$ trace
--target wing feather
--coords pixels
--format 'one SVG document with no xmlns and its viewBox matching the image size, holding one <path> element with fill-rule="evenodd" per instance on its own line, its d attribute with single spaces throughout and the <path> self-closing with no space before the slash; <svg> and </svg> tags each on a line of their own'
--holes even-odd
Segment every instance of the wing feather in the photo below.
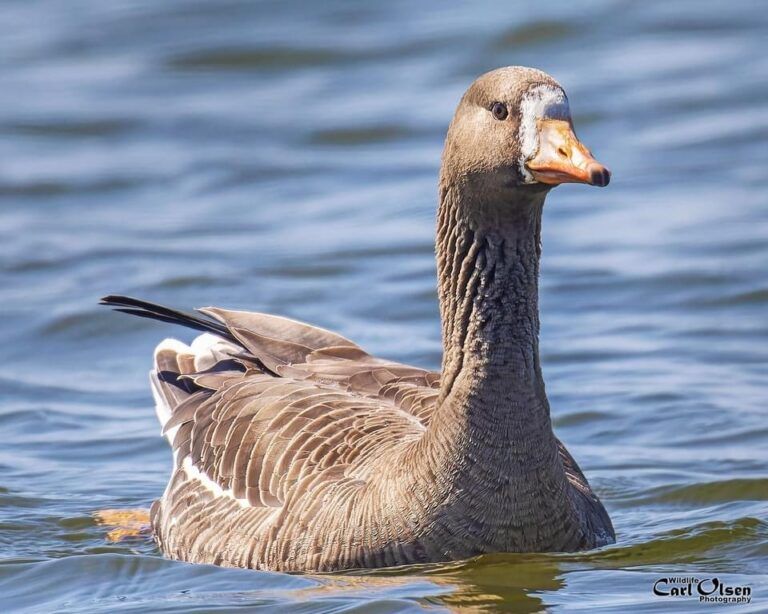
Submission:
<svg viewBox="0 0 768 614">
<path fill-rule="evenodd" d="M 167 410 L 163 428 L 173 446 L 177 469 L 160 504 L 153 512 L 153 523 L 164 548 L 182 554 L 194 551 L 223 552 L 239 539 L 238 555 L 244 566 L 265 558 L 268 549 L 285 550 L 287 556 L 299 556 L 301 547 L 315 557 L 326 544 L 275 542 L 269 536 L 278 520 L 292 517 L 295 501 L 303 498 L 301 516 L 304 520 L 323 508 L 323 490 L 331 487 L 347 513 L 371 516 L 377 511 L 357 508 L 356 495 L 365 486 L 381 447 L 416 440 L 424 431 L 436 399 L 439 376 L 426 370 L 375 358 L 344 337 L 303 323 L 264 314 L 208 308 L 199 310 L 213 322 L 181 312 L 150 312 L 178 320 L 189 317 L 192 326 L 209 330 L 190 346 L 169 343 L 156 351 L 154 383 Z M 241 548 L 247 534 L 249 548 Z M 259 530 L 260 540 L 250 539 Z M 359 535 L 361 548 L 366 537 Z M 386 529 L 395 535 L 395 527 Z"/>
</svg>

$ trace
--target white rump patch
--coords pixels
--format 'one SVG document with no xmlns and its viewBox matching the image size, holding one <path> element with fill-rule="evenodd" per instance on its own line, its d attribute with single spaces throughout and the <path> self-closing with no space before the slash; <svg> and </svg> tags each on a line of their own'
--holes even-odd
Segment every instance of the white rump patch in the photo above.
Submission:
<svg viewBox="0 0 768 614">
<path fill-rule="evenodd" d="M 208 333 L 203 333 L 194 339 L 191 345 L 191 350 L 194 355 L 194 361 L 195 367 L 198 371 L 202 371 L 211 367 L 222 358 L 222 354 L 226 353 L 230 354 L 242 351 L 231 343 L 214 334 Z"/>
<path fill-rule="evenodd" d="M 215 335 L 208 333 L 204 333 L 195 338 L 189 346 L 175 339 L 168 338 L 159 343 L 154 352 L 154 361 L 156 365 L 158 353 L 165 350 L 170 350 L 178 354 L 186 354 L 194 357 L 194 363 L 196 371 L 203 371 L 211 367 L 224 358 L 226 354 L 235 354 L 242 350 L 237 346 Z M 172 411 L 158 387 L 154 377 L 150 377 L 151 386 L 156 407 L 156 413 L 161 426 L 163 428 L 172 415 Z M 164 435 L 172 446 L 179 427 L 173 427 Z M 150 374 L 155 376 L 155 371 L 151 370 Z"/>
<path fill-rule="evenodd" d="M 520 113 L 521 119 L 519 130 L 519 140 L 521 144 L 521 156 L 519 162 L 519 168 L 526 183 L 535 183 L 535 179 L 524 164 L 537 153 L 539 145 L 537 120 L 544 119 L 556 119 L 569 121 L 571 117 L 569 105 L 566 95 L 561 88 L 550 85 L 543 84 L 532 88 L 525 94 L 522 100 Z"/>
<path fill-rule="evenodd" d="M 156 381 L 154 375 L 156 375 L 154 368 L 150 373 L 150 379 L 151 387 L 155 403 L 157 418 L 163 428 L 172 415 L 171 409 L 167 404 L 164 397 L 159 389 Z M 162 351 L 166 350 L 170 350 L 178 354 L 192 354 L 193 350 L 185 344 L 175 339 L 170 338 L 166 338 L 155 348 L 153 361 L 156 365 L 157 354 Z M 174 438 L 179 427 L 174 427 L 168 431 L 165 435 L 170 444 L 173 445 Z"/>
<path fill-rule="evenodd" d="M 208 350 L 217 343 L 223 341 L 220 337 L 211 333 L 203 333 L 195 338 L 192 342 L 191 347 L 193 351 L 197 354 Z"/>
</svg>

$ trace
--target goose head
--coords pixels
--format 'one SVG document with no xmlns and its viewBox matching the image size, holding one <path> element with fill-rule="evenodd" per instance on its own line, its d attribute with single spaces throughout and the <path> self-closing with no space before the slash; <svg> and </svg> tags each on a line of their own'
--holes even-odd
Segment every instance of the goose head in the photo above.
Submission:
<svg viewBox="0 0 768 614">
<path fill-rule="evenodd" d="M 442 176 L 444 182 L 469 182 L 487 194 L 512 190 L 546 191 L 562 183 L 581 183 L 603 187 L 610 181 L 610 171 L 595 159 L 574 133 L 568 99 L 562 86 L 546 73 L 534 69 L 514 66 L 497 69 L 480 76 L 469 88 L 460 101 L 448 131 L 443 157 Z"/>
</svg>

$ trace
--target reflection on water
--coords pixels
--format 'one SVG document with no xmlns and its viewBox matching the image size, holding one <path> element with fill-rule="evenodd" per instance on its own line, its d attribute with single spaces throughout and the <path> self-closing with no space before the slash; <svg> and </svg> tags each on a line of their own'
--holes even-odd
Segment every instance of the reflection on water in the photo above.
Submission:
<svg viewBox="0 0 768 614">
<path fill-rule="evenodd" d="M 556 561 L 543 557 L 500 555 L 489 555 L 477 560 L 438 567 L 426 573 L 426 577 L 440 586 L 448 586 L 451 590 L 440 598 L 439 603 L 449 606 L 452 610 L 473 611 L 494 610 L 516 612 L 537 612 L 542 610 L 545 601 L 537 594 L 543 591 L 557 591 L 565 586 L 565 582 L 561 575 Z"/>
<path fill-rule="evenodd" d="M 367 3 L 73 1 L 37 0 L 4 4 L 0 57 L 0 305 L 0 430 L 0 591 L 6 608 L 37 611 L 225 611 L 233 609 L 538 611 L 548 609 L 695 611 L 697 601 L 655 602 L 650 587 L 661 574 L 712 576 L 752 586 L 755 596 L 746 611 L 764 610 L 768 553 L 765 402 L 768 355 L 768 171 L 768 56 L 764 53 L 768 14 L 758 1 L 649 3 L 609 0 L 525 4 Z M 454 564 L 320 576 L 295 576 L 186 565 L 162 559 L 150 540 L 109 543 L 91 513 L 103 508 L 146 508 L 164 489 L 171 457 L 159 434 L 145 377 L 151 349 L 165 335 L 186 333 L 109 313 L 95 305 L 99 296 L 120 291 L 186 307 L 213 303 L 289 315 L 337 330 L 377 354 L 435 368 L 441 362 L 433 254 L 435 183 L 444 131 L 460 94 L 478 73 L 505 64 L 531 64 L 552 73 L 568 90 L 578 132 L 615 174 L 604 192 L 565 186 L 553 192 L 545 212 L 542 284 L 542 352 L 554 423 L 612 514 L 619 542 L 600 551 L 565 555 L 497 555 Z"/>
</svg>

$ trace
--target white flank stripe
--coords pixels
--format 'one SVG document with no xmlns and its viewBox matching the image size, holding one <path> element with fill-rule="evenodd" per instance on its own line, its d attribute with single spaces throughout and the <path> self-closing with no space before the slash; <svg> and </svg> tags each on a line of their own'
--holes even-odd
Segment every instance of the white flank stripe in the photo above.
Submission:
<svg viewBox="0 0 768 614">
<path fill-rule="evenodd" d="M 235 497 L 231 489 L 224 489 L 217 483 L 204 473 L 199 470 L 192 462 L 191 458 L 187 456 L 183 459 L 182 466 L 188 478 L 197 481 L 215 497 L 225 497 L 237 502 L 242 508 L 251 507 L 247 499 Z"/>
</svg>

